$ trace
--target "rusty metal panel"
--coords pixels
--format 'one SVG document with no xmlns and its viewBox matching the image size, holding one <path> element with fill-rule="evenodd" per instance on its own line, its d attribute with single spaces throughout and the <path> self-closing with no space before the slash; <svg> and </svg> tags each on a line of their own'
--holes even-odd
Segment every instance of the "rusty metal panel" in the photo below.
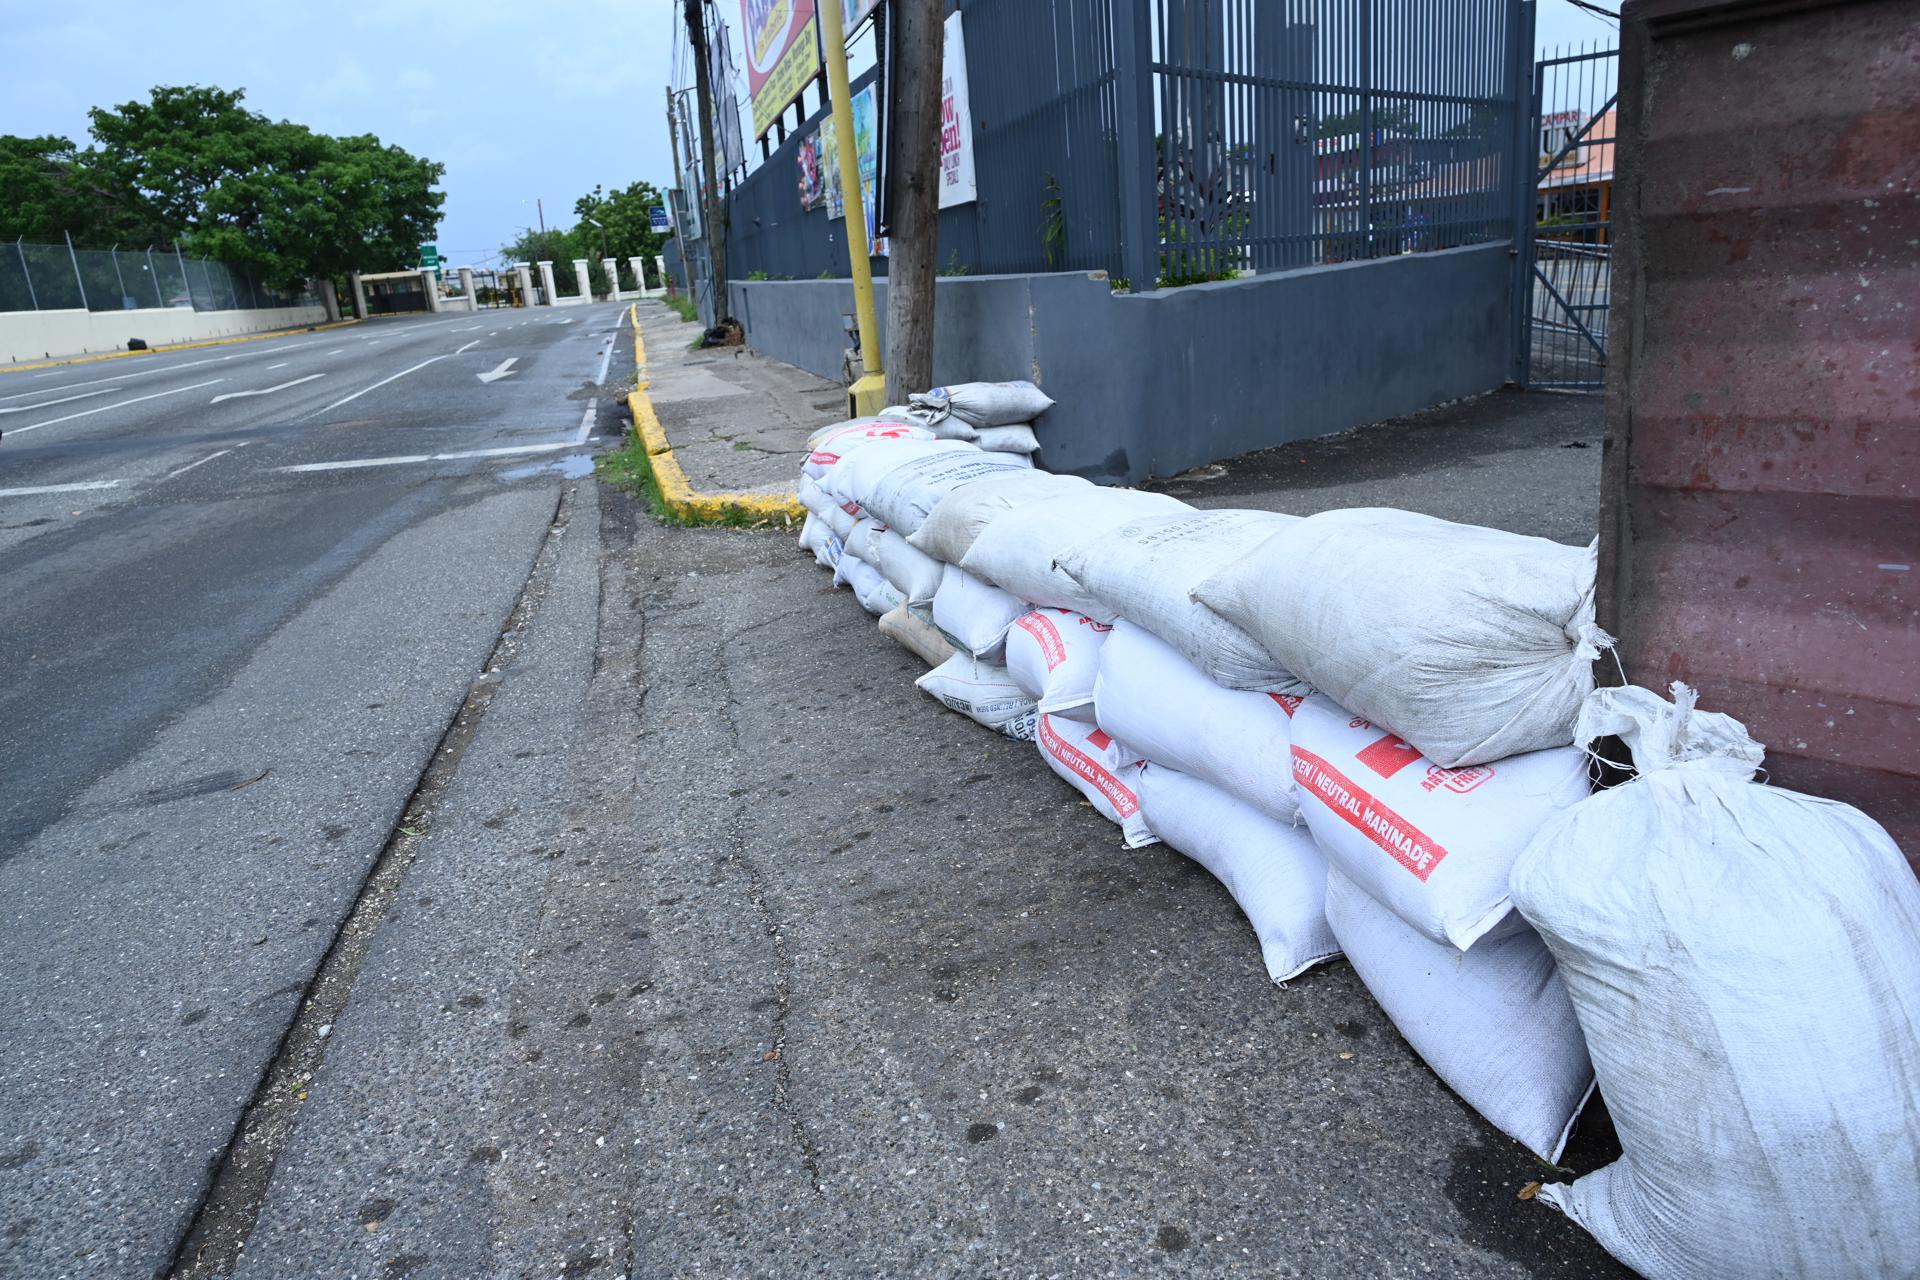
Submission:
<svg viewBox="0 0 1920 1280">
<path fill-rule="evenodd" d="M 1630 0 L 1623 13 L 1613 360 L 1609 371 L 1600 590 L 1601 622 L 1618 636 L 1627 678 L 1656 688 L 1680 678 L 1700 688 L 1702 705 L 1736 715 L 1766 745 L 1772 782 L 1855 804 L 1889 828 L 1920 872 L 1920 5 L 1908 0 L 1845 3 Z"/>
</svg>

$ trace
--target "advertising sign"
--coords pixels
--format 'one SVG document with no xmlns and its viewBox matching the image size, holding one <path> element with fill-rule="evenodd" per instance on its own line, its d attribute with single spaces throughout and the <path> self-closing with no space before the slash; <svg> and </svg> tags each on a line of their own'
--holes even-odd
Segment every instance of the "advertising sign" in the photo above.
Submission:
<svg viewBox="0 0 1920 1280">
<path fill-rule="evenodd" d="M 814 0 L 741 0 L 742 26 L 755 135 L 764 136 L 780 113 L 797 99 L 806 86 L 821 70 L 817 15 Z"/>
<path fill-rule="evenodd" d="M 851 39 L 855 26 L 873 12 L 879 6 L 879 0 L 842 0 L 844 16 L 843 33 Z"/>
<path fill-rule="evenodd" d="M 800 142 L 796 150 L 796 159 L 800 205 L 803 210 L 814 210 L 825 203 L 824 173 L 820 150 L 820 132 L 816 132 Z"/>
<path fill-rule="evenodd" d="M 966 60 L 961 14 L 955 11 L 945 20 L 943 54 L 941 112 L 939 135 L 940 163 L 939 208 L 945 208 L 974 201 L 977 197 Z"/>
<path fill-rule="evenodd" d="M 875 196 L 878 171 L 877 130 L 877 96 L 874 85 L 870 84 L 853 96 L 851 104 L 862 197 L 871 244 L 871 254 L 878 256 L 886 254 L 885 239 L 871 237 L 875 223 Z M 838 165 L 837 135 L 833 119 L 831 115 L 822 120 L 818 131 L 821 166 L 829 217 L 836 219 L 844 218 L 845 210 Z"/>
</svg>

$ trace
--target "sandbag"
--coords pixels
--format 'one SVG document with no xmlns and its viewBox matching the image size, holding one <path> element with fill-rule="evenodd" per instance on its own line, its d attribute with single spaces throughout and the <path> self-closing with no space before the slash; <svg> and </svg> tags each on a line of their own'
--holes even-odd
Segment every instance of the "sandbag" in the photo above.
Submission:
<svg viewBox="0 0 1920 1280">
<path fill-rule="evenodd" d="M 1594 624 L 1595 547 L 1578 548 L 1492 529 L 1461 525 L 1410 512 L 1371 508 L 1320 513 L 1284 527 L 1250 553 L 1197 585 L 1193 597 L 1248 632 L 1285 668 L 1356 714 L 1390 728 L 1443 768 L 1484 763 L 1542 748 L 1570 745 L 1580 701 L 1593 687 L 1592 661 L 1610 641 Z"/>
<path fill-rule="evenodd" d="M 870 445 L 892 443 L 908 440 L 933 440 L 936 434 L 927 427 L 881 418 L 858 418 L 823 427 L 808 437 L 809 455 L 802 463 L 802 475 L 818 479 L 847 455 Z"/>
<path fill-rule="evenodd" d="M 1008 512 L 1031 504 L 1051 501 L 1092 491 L 1096 487 L 1083 478 L 1036 471 L 1013 470 L 999 473 L 950 492 L 934 506 L 921 526 L 908 539 L 915 547 L 950 565 L 960 563 L 987 525 Z"/>
<path fill-rule="evenodd" d="M 850 453 L 819 477 L 820 486 L 837 502 L 851 504 L 862 514 L 866 514 L 864 499 L 891 470 L 937 456 L 956 453 L 972 456 L 978 452 L 971 444 L 959 441 L 915 439 L 882 444 Z"/>
<path fill-rule="evenodd" d="M 1312 689 L 1277 661 L 1243 629 L 1190 598 L 1191 589 L 1299 518 L 1271 512 L 1189 509 L 1137 517 L 1094 538 L 1082 540 L 1055 557 L 1055 564 L 1109 615 L 1135 623 L 1169 644 L 1211 680 L 1227 688 L 1303 695 Z"/>
<path fill-rule="evenodd" d="M 1053 565 L 1056 556 L 1083 541 L 1098 538 L 1128 521 L 1145 515 L 1184 512 L 1192 509 L 1171 496 L 1132 490 L 1098 487 L 1019 507 L 989 522 L 959 563 L 970 573 L 1032 603 L 1070 609 L 1105 622 L 1113 621 L 1113 612 Z"/>
<path fill-rule="evenodd" d="M 977 431 L 971 423 L 942 411 L 905 405 L 883 407 L 878 416 L 886 419 L 906 422 L 930 431 L 938 438 L 974 441 L 977 437 Z"/>
<path fill-rule="evenodd" d="M 1035 702 L 1014 683 L 1003 666 L 957 653 L 953 657 L 915 680 L 915 686 L 942 702 L 947 707 L 1015 740 L 1031 740 L 1035 735 Z"/>
<path fill-rule="evenodd" d="M 1040 450 L 1040 444 L 1031 426 L 1023 423 L 981 428 L 974 438 L 974 443 L 983 450 L 993 452 L 1004 452 L 1030 455 Z"/>
<path fill-rule="evenodd" d="M 932 619 L 936 625 L 954 639 L 959 647 L 976 656 L 997 661 L 1003 652 L 1006 633 L 1016 620 L 1030 609 L 1028 605 L 1010 594 L 972 577 L 956 566 L 946 565 L 932 604 Z"/>
<path fill-rule="evenodd" d="M 1436 766 L 1399 737 L 1343 709 L 1321 694 L 1300 703 L 1291 722 L 1293 765 L 1300 812 L 1330 860 L 1367 893 L 1429 939 L 1465 950 L 1497 927 L 1517 927 L 1508 888 L 1512 864 L 1543 825 L 1589 795 L 1587 756 L 1572 746 L 1532 752 L 1484 765 L 1452 769 Z"/>
<path fill-rule="evenodd" d="M 829 493 L 814 478 L 802 476 L 797 488 L 797 499 L 808 512 L 819 519 L 832 535 L 843 541 L 852 531 L 859 517 L 857 505 L 844 503 Z"/>
<path fill-rule="evenodd" d="M 1308 831 L 1276 822 L 1217 787 L 1151 760 L 1142 769 L 1135 788 L 1148 827 L 1165 843 L 1197 861 L 1222 882 L 1253 926 L 1269 977 L 1282 983 L 1308 968 L 1339 955 L 1339 946 L 1324 915 L 1327 864 Z"/>
<path fill-rule="evenodd" d="M 1037 717 L 1036 741 L 1048 766 L 1082 793 L 1098 812 L 1121 827 L 1126 848 L 1135 848 L 1159 842 L 1141 814 L 1136 789 L 1142 765 L 1136 753 L 1118 749 L 1103 731 L 1078 721 L 1043 713 Z"/>
<path fill-rule="evenodd" d="M 920 657 L 930 667 L 936 667 L 952 658 L 958 652 L 943 633 L 903 604 L 880 616 L 877 626 L 881 633 Z"/>
<path fill-rule="evenodd" d="M 857 523 L 847 538 L 847 551 L 877 568 L 909 603 L 927 603 L 931 601 L 941 579 L 943 567 L 939 562 L 914 548 L 901 536 L 870 516 Z"/>
<path fill-rule="evenodd" d="M 1014 681 L 1037 700 L 1038 709 L 1091 724 L 1095 720 L 1093 700 L 1101 650 L 1111 628 L 1070 611 L 1044 607 L 1020 616 L 1006 633 L 1005 664 Z"/>
<path fill-rule="evenodd" d="M 877 569 L 849 552 L 840 555 L 836 568 L 834 581 L 836 586 L 844 584 L 850 587 L 863 609 L 877 617 L 906 604 L 904 597 Z"/>
<path fill-rule="evenodd" d="M 942 497 L 965 485 L 1005 471 L 1024 469 L 1014 455 L 985 453 L 968 444 L 952 441 L 900 443 L 859 451 L 834 468 L 827 478 L 828 491 L 857 502 L 865 513 L 872 514 L 904 537 L 918 529 L 930 510 Z M 918 451 L 897 465 L 891 465 L 894 451 Z"/>
<path fill-rule="evenodd" d="M 936 420 L 952 417 L 977 428 L 1029 422 L 1055 403 L 1028 380 L 1004 382 L 977 382 L 938 387 L 909 396 L 909 407 L 925 411 Z"/>
<path fill-rule="evenodd" d="M 1290 826 L 1297 821 L 1298 803 L 1293 782 L 1290 721 L 1299 697 L 1227 690 L 1211 682 L 1169 646 L 1141 628 L 1123 621 L 1117 622 L 1102 649 L 1095 693 L 1096 722 L 1112 737 L 1140 750 L 1147 758 L 1217 786 L 1272 819 Z"/>
<path fill-rule="evenodd" d="M 1512 896 L 1558 959 L 1587 1037 L 1624 1154 L 1616 1162 L 1573 1183 L 1548 1185 L 1539 1197 L 1577 1221 L 1622 1262 L 1650 1277 L 1877 1277 L 1920 1275 L 1920 886 L 1884 830 L 1854 807 L 1751 781 L 1763 751 L 1730 716 L 1697 712 L 1693 691 L 1675 684 L 1672 704 L 1645 688 L 1596 690 L 1575 725 L 1579 741 L 1620 734 L 1639 773 L 1635 780 L 1596 795 L 1547 823 L 1513 867 Z"/>
<path fill-rule="evenodd" d="M 1483 940 L 1464 953 L 1424 937 L 1358 887 L 1336 865 L 1329 867 L 1325 909 L 1332 931 L 1358 976 L 1408 1043 L 1449 1087 L 1498 1129 L 1544 1160 L 1556 1162 L 1595 1082 L 1593 1068 L 1566 986 L 1556 974 L 1554 959 L 1538 935 L 1528 928 Z"/>
<path fill-rule="evenodd" d="M 809 510 L 802 524 L 797 540 L 798 547 L 818 559 L 820 554 L 820 550 L 830 532 L 824 522 Z"/>
</svg>

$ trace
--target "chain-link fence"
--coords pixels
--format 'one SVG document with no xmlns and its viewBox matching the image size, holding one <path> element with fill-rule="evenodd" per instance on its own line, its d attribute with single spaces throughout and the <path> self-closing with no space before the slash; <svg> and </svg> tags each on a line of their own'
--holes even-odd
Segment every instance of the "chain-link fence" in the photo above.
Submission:
<svg viewBox="0 0 1920 1280">
<path fill-rule="evenodd" d="M 189 257 L 176 248 L 90 250 L 18 240 L 0 244 L 0 312 L 73 309 L 103 312 L 151 308 L 172 308 L 212 311 L 294 307 L 318 304 L 310 290 L 291 293 L 271 288 L 262 281 L 256 268 Z"/>
</svg>

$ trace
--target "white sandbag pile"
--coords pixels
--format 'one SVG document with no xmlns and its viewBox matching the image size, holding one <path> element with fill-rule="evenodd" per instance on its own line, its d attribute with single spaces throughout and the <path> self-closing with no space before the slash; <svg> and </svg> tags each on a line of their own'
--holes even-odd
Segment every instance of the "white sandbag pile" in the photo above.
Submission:
<svg viewBox="0 0 1920 1280">
<path fill-rule="evenodd" d="M 932 668 L 917 683 L 935 700 L 1000 734 L 1034 741 L 1043 761 L 1135 849 L 1161 841 L 1207 868 L 1246 916 L 1266 978 L 1283 983 L 1342 953 L 1407 1041 L 1489 1123 L 1544 1160 L 1557 1161 L 1598 1077 L 1627 1153 L 1610 1168 L 1541 1194 L 1649 1276 L 1920 1274 L 1920 890 L 1883 832 L 1854 810 L 1752 783 L 1759 750 L 1725 717 L 1699 716 L 1639 690 L 1593 690 L 1593 661 L 1611 641 L 1594 625 L 1594 551 L 1387 509 L 1309 515 L 1213 510 L 1026 468 L 1046 436 L 1027 424 L 1053 402 L 1029 384 L 966 384 L 824 434 L 805 463 L 801 545 L 881 617 L 878 628 Z M 1589 739 L 1622 732 L 1643 776 L 1590 796 Z"/>
</svg>

